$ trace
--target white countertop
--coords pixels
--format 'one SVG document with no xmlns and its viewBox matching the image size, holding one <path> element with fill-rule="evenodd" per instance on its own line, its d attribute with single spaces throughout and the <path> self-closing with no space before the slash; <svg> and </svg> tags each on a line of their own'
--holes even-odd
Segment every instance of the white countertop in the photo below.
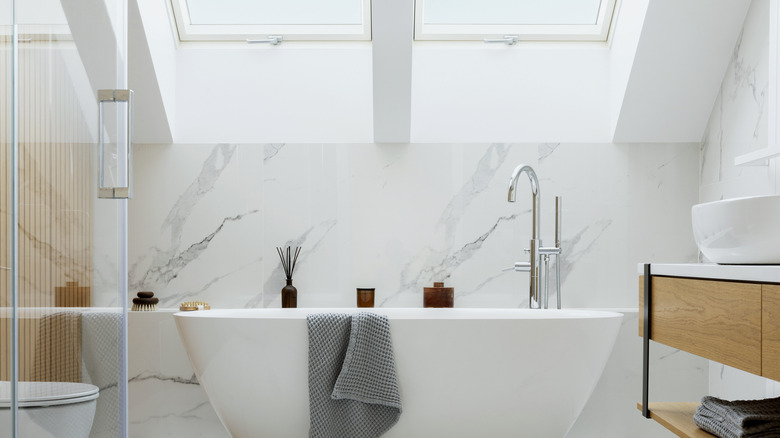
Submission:
<svg viewBox="0 0 780 438">
<path fill-rule="evenodd" d="M 705 263 L 699 264 L 658 264 L 654 263 L 650 265 L 652 275 L 680 277 L 712 279 L 769 283 L 780 283 L 780 265 L 722 265 Z M 644 270 L 644 264 L 638 264 L 638 273 L 643 276 Z"/>
</svg>

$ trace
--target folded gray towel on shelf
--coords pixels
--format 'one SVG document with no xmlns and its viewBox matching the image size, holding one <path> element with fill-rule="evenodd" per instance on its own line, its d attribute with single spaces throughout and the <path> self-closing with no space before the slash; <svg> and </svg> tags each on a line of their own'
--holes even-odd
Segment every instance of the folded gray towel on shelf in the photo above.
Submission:
<svg viewBox="0 0 780 438">
<path fill-rule="evenodd" d="M 700 428 L 722 438 L 753 438 L 780 437 L 780 397 L 770 399 L 729 401 L 709 396 L 705 396 L 696 411 L 694 421 Z"/>
<path fill-rule="evenodd" d="M 310 438 L 373 438 L 381 436 L 397 422 L 402 410 L 396 375 L 388 320 L 386 316 L 362 312 L 353 315 L 329 313 L 307 315 L 309 334 L 309 364 Z"/>
</svg>

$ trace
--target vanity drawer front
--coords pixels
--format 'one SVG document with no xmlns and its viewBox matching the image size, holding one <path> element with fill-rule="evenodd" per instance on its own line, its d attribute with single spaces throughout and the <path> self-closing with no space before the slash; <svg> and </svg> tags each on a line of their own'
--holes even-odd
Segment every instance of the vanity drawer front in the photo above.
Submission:
<svg viewBox="0 0 780 438">
<path fill-rule="evenodd" d="M 653 276 L 651 295 L 651 339 L 658 342 L 755 374 L 761 374 L 762 285 L 754 284 Z"/>
<path fill-rule="evenodd" d="M 763 337 L 762 348 L 762 375 L 773 380 L 780 381 L 780 285 L 768 285 L 764 284 L 762 288 L 763 305 L 762 312 Z"/>
</svg>

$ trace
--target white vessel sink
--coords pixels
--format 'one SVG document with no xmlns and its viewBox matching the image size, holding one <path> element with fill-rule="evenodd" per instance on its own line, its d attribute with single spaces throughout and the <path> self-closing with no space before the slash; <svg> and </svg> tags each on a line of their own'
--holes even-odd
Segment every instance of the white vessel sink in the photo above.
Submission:
<svg viewBox="0 0 780 438">
<path fill-rule="evenodd" d="M 700 250 L 710 261 L 721 264 L 780 264 L 780 195 L 772 195 L 730 199 L 695 205 L 692 209 L 692 221 L 694 237 Z"/>
</svg>

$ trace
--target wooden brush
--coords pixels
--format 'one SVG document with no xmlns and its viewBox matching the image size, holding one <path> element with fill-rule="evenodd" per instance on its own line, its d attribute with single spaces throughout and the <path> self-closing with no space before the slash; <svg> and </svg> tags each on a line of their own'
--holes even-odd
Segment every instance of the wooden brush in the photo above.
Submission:
<svg viewBox="0 0 780 438">
<path fill-rule="evenodd" d="M 149 291 L 145 291 L 137 293 L 137 298 L 132 298 L 133 305 L 131 309 L 133 311 L 157 311 L 159 299 L 154 297 L 153 298 L 154 293 Z"/>
<path fill-rule="evenodd" d="M 181 311 L 188 311 L 207 310 L 211 309 L 210 305 L 206 302 L 202 301 L 188 301 L 180 304 L 179 309 Z"/>
</svg>

